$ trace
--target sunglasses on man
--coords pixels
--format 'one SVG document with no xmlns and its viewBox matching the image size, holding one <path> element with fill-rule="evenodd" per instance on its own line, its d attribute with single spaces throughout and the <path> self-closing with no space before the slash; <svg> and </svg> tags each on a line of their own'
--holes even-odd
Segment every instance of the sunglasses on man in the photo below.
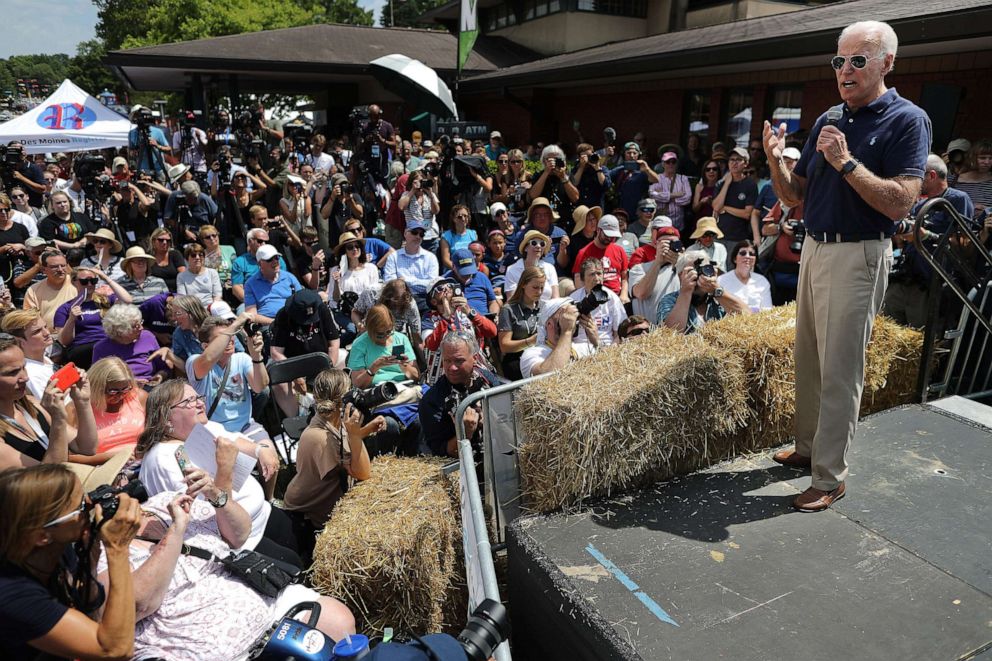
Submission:
<svg viewBox="0 0 992 661">
<path fill-rule="evenodd" d="M 863 55 L 855 55 L 848 57 L 838 55 L 831 58 L 830 63 L 833 69 L 838 71 L 842 69 L 847 61 L 849 60 L 853 68 L 860 70 L 865 68 L 868 62 L 875 59 L 882 59 L 884 54 L 871 57 Z"/>
</svg>

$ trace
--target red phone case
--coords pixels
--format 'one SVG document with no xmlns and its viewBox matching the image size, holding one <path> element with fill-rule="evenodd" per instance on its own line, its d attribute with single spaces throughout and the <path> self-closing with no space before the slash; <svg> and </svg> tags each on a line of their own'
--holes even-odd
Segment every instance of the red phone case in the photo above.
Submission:
<svg viewBox="0 0 992 661">
<path fill-rule="evenodd" d="M 72 361 L 60 369 L 53 373 L 51 380 L 55 381 L 59 389 L 65 391 L 80 380 L 81 376 L 78 370 Z"/>
</svg>

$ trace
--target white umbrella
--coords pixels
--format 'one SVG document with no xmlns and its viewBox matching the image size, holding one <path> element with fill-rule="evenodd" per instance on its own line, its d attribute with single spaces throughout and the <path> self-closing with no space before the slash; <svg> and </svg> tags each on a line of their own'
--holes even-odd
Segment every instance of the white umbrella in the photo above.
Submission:
<svg viewBox="0 0 992 661">
<path fill-rule="evenodd" d="M 420 110 L 426 110 L 440 117 L 458 119 L 458 113 L 450 90 L 433 69 L 419 61 L 400 54 L 391 54 L 371 61 L 372 73 L 386 88 Z"/>
</svg>

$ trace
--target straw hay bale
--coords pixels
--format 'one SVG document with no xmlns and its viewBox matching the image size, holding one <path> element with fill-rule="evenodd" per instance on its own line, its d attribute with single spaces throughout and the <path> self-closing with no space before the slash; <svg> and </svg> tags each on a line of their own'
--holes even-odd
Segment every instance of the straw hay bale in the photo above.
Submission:
<svg viewBox="0 0 992 661">
<path fill-rule="evenodd" d="M 667 329 L 658 329 L 633 341 L 604 349 L 591 357 L 573 363 L 557 373 L 523 388 L 515 403 L 526 441 L 518 450 L 525 507 L 546 512 L 575 504 L 588 496 L 605 495 L 667 477 L 680 465 L 684 470 L 715 462 L 733 452 L 734 433 L 747 420 L 746 385 L 742 366 L 722 349 L 709 346 L 698 337 L 680 335 Z"/>
<path fill-rule="evenodd" d="M 518 457 L 525 508 L 543 512 L 574 506 L 589 496 L 607 495 L 697 469 L 738 453 L 778 446 L 793 436 L 795 414 L 795 304 L 750 315 L 733 315 L 705 325 L 700 333 L 686 337 L 662 327 L 632 342 L 603 350 L 523 389 L 515 402 L 524 439 Z M 868 347 L 862 415 L 916 401 L 915 389 L 923 335 L 879 315 Z"/>
<path fill-rule="evenodd" d="M 865 378 L 860 414 L 865 415 L 905 404 L 919 401 L 917 383 L 922 356 L 923 332 L 900 325 L 886 316 L 880 315 L 875 318 L 871 339 L 867 348 Z"/>
<path fill-rule="evenodd" d="M 439 468 L 448 461 L 431 458 L 402 458 L 386 455 L 373 460 L 371 478 L 354 486 L 336 505 L 332 518 L 318 537 L 311 573 L 314 587 L 323 594 L 335 596 L 347 604 L 355 615 L 359 631 L 380 631 L 387 626 L 414 633 L 445 631 L 464 625 L 467 593 L 461 547 L 461 530 L 457 474 L 443 476 Z"/>
</svg>

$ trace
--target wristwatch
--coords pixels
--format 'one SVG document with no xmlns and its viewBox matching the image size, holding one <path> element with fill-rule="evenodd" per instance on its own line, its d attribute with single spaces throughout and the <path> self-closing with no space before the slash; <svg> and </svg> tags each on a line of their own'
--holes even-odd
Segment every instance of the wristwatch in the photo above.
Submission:
<svg viewBox="0 0 992 661">
<path fill-rule="evenodd" d="M 853 158 L 851 158 L 843 164 L 840 171 L 842 178 L 846 176 L 860 165 L 860 162 Z"/>
<path fill-rule="evenodd" d="M 366 368 L 365 371 L 369 377 L 374 377 L 374 373 L 368 368 Z"/>
<path fill-rule="evenodd" d="M 225 507 L 228 502 L 229 498 L 229 493 L 225 490 L 220 490 L 219 494 L 217 498 L 208 500 L 209 503 L 214 507 L 218 509 Z"/>
<path fill-rule="evenodd" d="M 719 287 L 714 290 L 713 297 L 717 299 L 722 297 L 723 295 L 724 297 L 725 290 L 721 287 Z"/>
</svg>

